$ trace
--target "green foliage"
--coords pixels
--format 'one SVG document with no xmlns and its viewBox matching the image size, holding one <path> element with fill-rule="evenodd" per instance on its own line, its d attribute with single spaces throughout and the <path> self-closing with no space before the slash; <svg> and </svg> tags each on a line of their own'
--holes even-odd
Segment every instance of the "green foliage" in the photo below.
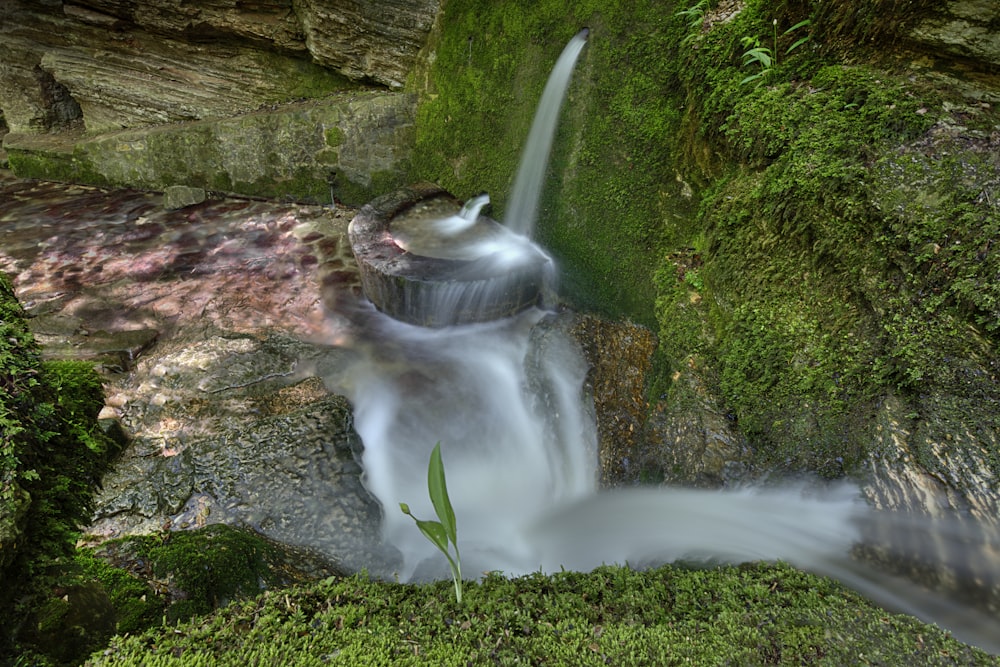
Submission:
<svg viewBox="0 0 1000 667">
<path fill-rule="evenodd" d="M 422 586 L 374 582 L 362 576 L 327 580 L 317 585 L 270 593 L 168 630 L 157 629 L 140 636 L 116 638 L 107 650 L 91 657 L 90 666 L 125 666 L 291 664 L 307 667 L 331 663 L 375 665 L 558 664 L 591 665 L 679 665 L 683 664 L 824 665 L 856 664 L 861 656 L 872 664 L 997 665 L 998 659 L 959 644 L 942 631 L 905 616 L 888 614 L 830 580 L 798 572 L 785 565 L 752 565 L 696 570 L 670 566 L 642 572 L 620 567 L 601 567 L 591 573 L 562 572 L 551 576 L 536 574 L 511 580 L 494 573 L 469 584 L 462 607 L 441 596 L 444 582 Z"/>
<path fill-rule="evenodd" d="M 681 42 L 681 46 L 687 46 L 699 35 L 704 24 L 706 11 L 710 8 L 710 0 L 699 0 L 695 4 L 676 12 L 677 16 L 684 18 L 687 22 L 688 33 Z"/>
<path fill-rule="evenodd" d="M 428 485 L 429 495 L 439 521 L 427 521 L 418 519 L 412 515 L 407 504 L 400 502 L 400 508 L 403 513 L 413 518 L 422 534 L 442 552 L 448 561 L 452 574 L 456 601 L 461 605 L 463 585 L 461 570 L 461 560 L 457 542 L 457 530 L 455 514 L 448 495 L 444 468 L 440 450 L 440 443 L 437 443 L 432 451 L 428 468 Z M 454 550 L 454 558 L 450 552 L 449 541 Z"/>
<path fill-rule="evenodd" d="M 30 497 L 16 551 L 4 555 L 10 564 L 2 574 L 4 582 L 0 596 L 0 657 L 11 651 L 13 632 L 37 605 L 48 605 L 52 611 L 50 588 L 64 576 L 65 566 L 74 548 L 80 525 L 90 519 L 93 492 L 106 465 L 117 452 L 117 445 L 104 435 L 95 420 L 104 401 L 101 382 L 91 364 L 76 362 L 42 362 L 37 345 L 26 326 L 24 313 L 17 301 L 8 278 L 0 273 L 0 502 L 7 503 L 25 491 Z"/>
<path fill-rule="evenodd" d="M 38 410 L 36 394 L 40 363 L 39 350 L 26 325 L 24 313 L 14 294 L 12 285 L 6 275 L 0 272 L 0 502 L 8 502 L 14 499 L 18 488 L 17 483 L 25 478 L 29 481 L 37 478 L 38 472 L 21 464 L 28 443 L 42 440 L 46 437 L 32 418 Z"/>
<path fill-rule="evenodd" d="M 763 46 L 759 38 L 746 36 L 740 41 L 747 50 L 742 54 L 743 66 L 757 65 L 760 71 L 741 80 L 739 84 L 743 85 L 755 80 L 762 80 L 772 73 L 772 68 L 779 64 L 778 34 L 777 29 L 778 22 L 776 18 L 772 21 L 773 31 L 773 49 Z M 785 50 L 784 54 L 789 55 L 796 49 L 810 40 L 811 36 L 807 35 L 797 39 Z M 797 23 L 782 33 L 782 37 L 788 36 L 801 28 L 806 27 L 812 22 L 809 18 Z"/>
</svg>

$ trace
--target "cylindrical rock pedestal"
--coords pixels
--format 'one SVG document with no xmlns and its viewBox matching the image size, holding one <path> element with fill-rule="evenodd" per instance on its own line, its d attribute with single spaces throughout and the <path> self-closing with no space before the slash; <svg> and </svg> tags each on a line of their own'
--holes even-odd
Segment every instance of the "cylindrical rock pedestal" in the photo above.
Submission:
<svg viewBox="0 0 1000 667">
<path fill-rule="evenodd" d="M 461 207 L 456 197 L 436 185 L 422 182 L 382 196 L 365 205 L 351 222 L 349 232 L 353 253 L 359 265 L 364 293 L 378 309 L 396 319 L 421 326 L 440 327 L 493 320 L 510 316 L 539 303 L 547 276 L 552 270 L 552 260 L 522 237 L 516 236 L 492 219 L 480 215 L 468 230 L 452 239 L 446 237 L 420 238 L 422 228 L 433 234 L 433 222 L 457 215 Z M 469 238 L 488 244 L 494 239 L 517 252 L 468 258 Z"/>
</svg>

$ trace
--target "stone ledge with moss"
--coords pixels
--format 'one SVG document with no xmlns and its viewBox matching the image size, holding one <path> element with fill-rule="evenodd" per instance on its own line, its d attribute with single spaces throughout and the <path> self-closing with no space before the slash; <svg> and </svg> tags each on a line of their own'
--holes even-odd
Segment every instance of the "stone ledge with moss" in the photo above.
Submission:
<svg viewBox="0 0 1000 667">
<path fill-rule="evenodd" d="M 403 183 L 413 140 L 414 97 L 408 94 L 371 91 L 357 91 L 309 101 L 283 105 L 218 120 L 203 120 L 94 135 L 63 133 L 54 135 L 8 134 L 3 141 L 13 170 L 19 177 L 158 190 L 177 184 L 200 187 L 206 190 L 276 198 L 289 196 L 296 200 L 330 204 L 332 199 L 356 206 Z"/>
</svg>

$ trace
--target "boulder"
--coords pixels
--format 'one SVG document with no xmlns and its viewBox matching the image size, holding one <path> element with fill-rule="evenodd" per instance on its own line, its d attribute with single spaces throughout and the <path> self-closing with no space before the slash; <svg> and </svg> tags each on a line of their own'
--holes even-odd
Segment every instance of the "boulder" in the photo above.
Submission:
<svg viewBox="0 0 1000 667">
<path fill-rule="evenodd" d="M 201 203 L 206 200 L 206 193 L 204 189 L 200 188 L 182 185 L 175 185 L 165 189 L 163 193 L 163 206 L 168 210 L 175 210 Z"/>
</svg>

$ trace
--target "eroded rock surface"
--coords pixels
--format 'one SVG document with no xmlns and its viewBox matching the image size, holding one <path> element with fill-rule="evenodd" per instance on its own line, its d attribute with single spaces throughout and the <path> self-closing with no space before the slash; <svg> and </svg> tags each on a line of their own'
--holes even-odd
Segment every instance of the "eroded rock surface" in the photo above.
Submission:
<svg viewBox="0 0 1000 667">
<path fill-rule="evenodd" d="M 93 359 L 104 372 L 108 402 L 104 416 L 118 418 L 132 441 L 104 481 L 90 540 L 221 523 L 248 527 L 289 545 L 308 545 L 345 569 L 380 568 L 379 528 L 381 508 L 363 487 L 358 459 L 361 446 L 346 399 L 331 393 L 318 376 L 337 378 L 354 362 L 349 345 L 337 346 L 337 327 L 325 315 L 338 296 L 354 294 L 346 227 L 351 211 L 243 200 L 210 201 L 177 211 L 163 210 L 159 195 L 17 181 L 6 176 L 0 185 L 0 268 L 13 276 L 19 298 L 33 317 L 29 324 L 48 356 Z"/>
<path fill-rule="evenodd" d="M 177 0 L 138 3 L 102 0 L 67 3 L 12 1 L 0 8 L 0 28 L 6 47 L 2 56 L 0 105 L 13 132 L 30 132 L 83 123 L 91 133 L 179 121 L 229 116 L 275 102 L 321 95 L 346 86 L 350 80 L 375 82 L 389 88 L 400 88 L 436 16 L 438 0 L 398 0 L 392 3 L 332 3 L 327 1 L 254 3 L 221 0 L 195 5 Z"/>
<path fill-rule="evenodd" d="M 935 14 L 918 24 L 910 36 L 939 53 L 977 62 L 977 68 L 986 69 L 1000 65 L 1000 35 L 995 28 L 1000 19 L 1000 5 L 990 0 L 951 0 L 943 3 Z"/>
</svg>

